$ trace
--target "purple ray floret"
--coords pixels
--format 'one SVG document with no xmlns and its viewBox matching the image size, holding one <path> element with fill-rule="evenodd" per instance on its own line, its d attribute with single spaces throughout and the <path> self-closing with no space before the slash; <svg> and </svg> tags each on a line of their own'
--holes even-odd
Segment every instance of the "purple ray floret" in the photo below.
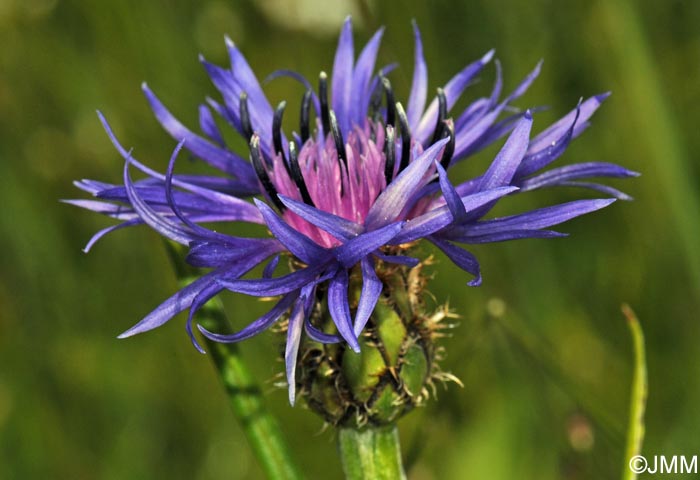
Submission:
<svg viewBox="0 0 700 480">
<path fill-rule="evenodd" d="M 295 368 L 302 336 L 321 343 L 346 342 L 353 351 L 361 349 L 359 339 L 385 289 L 380 271 L 388 262 L 410 269 L 422 261 L 413 257 L 415 244 L 426 239 L 471 276 L 468 285 L 480 285 L 483 277 L 476 256 L 458 244 L 479 244 L 526 238 L 552 238 L 566 235 L 549 228 L 629 196 L 609 186 L 589 179 L 633 177 L 638 173 L 612 163 L 592 162 L 550 167 L 590 124 L 590 119 L 609 94 L 596 95 L 581 101 L 566 115 L 531 138 L 536 109 L 519 110 L 513 105 L 539 75 L 541 62 L 504 98 L 500 64 L 491 50 L 460 70 L 429 99 L 428 72 L 419 27 L 413 23 L 414 63 L 409 98 L 397 102 L 389 75 L 396 65 L 377 67 L 376 61 L 383 34 L 379 29 L 362 49 L 355 50 L 351 18 L 342 27 L 330 77 L 322 71 L 316 82 L 290 70 L 278 70 L 270 78 L 291 77 L 303 85 L 300 133 L 282 131 L 285 103 L 271 103 L 242 53 L 230 39 L 225 39 L 231 65 L 221 67 L 200 59 L 221 99 L 208 99 L 199 106 L 199 134 L 178 120 L 146 84 L 142 88 L 158 122 L 178 142 L 165 173 L 156 172 L 137 160 L 119 142 L 101 113 L 99 117 L 124 163 L 121 185 L 82 179 L 75 185 L 95 198 L 65 201 L 119 221 L 95 234 L 86 247 L 86 251 L 106 234 L 124 227 L 146 224 L 159 234 L 188 248 L 187 263 L 210 270 L 175 294 L 123 334 L 120 339 L 157 328 L 182 311 L 189 310 L 186 329 L 196 347 L 202 351 L 195 334 L 196 312 L 212 297 L 225 290 L 256 297 L 277 297 L 269 311 L 231 335 L 199 329 L 202 335 L 216 342 L 237 342 L 260 333 L 283 318 L 288 319 L 285 356 L 290 402 L 295 400 Z M 510 201 L 522 193 L 551 186 L 576 186 L 603 193 L 608 198 L 577 200 L 495 219 L 489 213 L 498 201 Z M 451 167 L 478 151 L 505 138 L 499 152 L 482 174 L 454 185 L 450 179 Z M 489 96 L 475 99 L 462 111 L 453 111 L 455 104 L 493 60 L 497 76 Z M 204 224 L 242 222 L 267 226 L 268 233 L 260 238 L 235 236 L 215 231 Z M 175 174 L 177 156 L 182 148 L 209 166 L 210 174 Z M 324 297 L 335 328 L 333 332 L 322 331 L 310 319 L 316 303 Z M 228 124 L 249 144 L 249 152 L 235 152 L 228 147 L 219 125 Z M 139 172 L 146 177 L 134 181 L 132 174 Z M 261 276 L 249 275 L 260 265 Z"/>
</svg>

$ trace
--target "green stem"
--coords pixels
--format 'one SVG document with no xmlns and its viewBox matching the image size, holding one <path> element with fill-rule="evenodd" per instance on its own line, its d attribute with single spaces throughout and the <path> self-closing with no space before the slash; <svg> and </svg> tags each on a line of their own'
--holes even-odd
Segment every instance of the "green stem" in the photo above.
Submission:
<svg viewBox="0 0 700 480">
<path fill-rule="evenodd" d="M 245 364 L 238 348 L 235 344 L 227 344 L 215 342 L 205 339 L 206 348 L 228 395 L 231 408 L 241 425 L 253 452 L 268 478 L 274 480 L 292 480 L 303 478 L 292 461 L 289 450 L 277 421 L 267 409 L 263 401 L 261 390 L 253 375 Z M 197 314 L 197 322 L 209 330 L 225 334 L 233 331 L 226 317 L 221 302 L 216 298 L 209 301 Z M 176 271 L 180 287 L 184 287 L 194 279 L 196 271 L 183 262 L 184 255 L 180 246 L 168 243 L 168 251 Z"/>
<path fill-rule="evenodd" d="M 645 423 L 644 418 L 648 388 L 644 337 L 642 329 L 634 312 L 628 305 L 623 305 L 622 309 L 628 323 L 632 337 L 634 350 L 634 370 L 632 384 L 630 406 L 630 415 L 625 460 L 622 479 L 627 480 L 633 480 L 637 478 L 637 474 L 634 470 L 633 458 L 641 454 L 642 447 L 645 431 Z"/>
<path fill-rule="evenodd" d="M 340 428 L 338 434 L 338 442 L 342 465 L 347 480 L 373 479 L 380 480 L 393 480 L 406 478 L 402 463 L 398 432 L 397 426 L 393 425 L 388 427 L 368 428 L 360 430 L 349 428 Z"/>
</svg>

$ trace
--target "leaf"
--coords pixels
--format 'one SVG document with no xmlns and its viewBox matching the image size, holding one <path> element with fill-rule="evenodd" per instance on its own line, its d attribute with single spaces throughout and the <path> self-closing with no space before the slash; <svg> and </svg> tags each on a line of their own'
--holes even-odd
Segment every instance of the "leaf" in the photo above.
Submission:
<svg viewBox="0 0 700 480">
<path fill-rule="evenodd" d="M 626 318 L 632 336 L 634 352 L 634 368 L 631 393 L 630 412 L 625 460 L 622 478 L 626 480 L 635 480 L 637 476 L 632 467 L 633 459 L 641 454 L 642 447 L 645 431 L 644 417 L 648 392 L 648 387 L 644 335 L 639 322 L 633 310 L 626 304 L 622 304 L 622 311 Z"/>
</svg>

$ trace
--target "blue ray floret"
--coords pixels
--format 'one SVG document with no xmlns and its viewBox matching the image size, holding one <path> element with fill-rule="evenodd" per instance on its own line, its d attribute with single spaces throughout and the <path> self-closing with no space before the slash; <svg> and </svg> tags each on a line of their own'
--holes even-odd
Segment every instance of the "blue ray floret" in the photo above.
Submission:
<svg viewBox="0 0 700 480">
<path fill-rule="evenodd" d="M 589 178 L 636 176 L 635 172 L 610 163 L 592 162 L 548 168 L 588 126 L 591 117 L 608 95 L 597 95 L 582 101 L 566 115 L 532 138 L 533 110 L 518 110 L 513 106 L 540 73 L 540 63 L 508 95 L 502 96 L 501 66 L 495 59 L 496 79 L 490 95 L 476 99 L 461 112 L 453 112 L 454 105 L 494 57 L 494 50 L 468 65 L 438 89 L 428 106 L 428 75 L 419 28 L 414 24 L 415 60 L 411 89 L 405 108 L 395 98 L 389 75 L 394 65 L 377 68 L 376 59 L 383 32 L 379 30 L 355 58 L 352 25 L 349 17 L 342 27 L 331 75 L 322 72 L 316 84 L 295 72 L 281 70 L 271 75 L 293 77 L 304 86 L 299 131 L 287 136 L 281 126 L 285 103 L 273 108 L 250 66 L 235 44 L 226 38 L 230 67 L 220 67 L 200 59 L 222 99 L 209 99 L 199 107 L 200 135 L 177 120 L 145 83 L 142 89 L 158 121 L 178 143 L 164 175 L 149 168 L 122 147 L 103 116 L 99 115 L 107 134 L 124 160 L 122 185 L 81 179 L 75 185 L 96 198 L 66 202 L 113 218 L 120 222 L 95 234 L 86 247 L 87 252 L 103 235 L 123 227 L 146 224 L 163 236 L 188 247 L 187 262 L 210 270 L 164 302 L 119 338 L 154 329 L 184 310 L 189 310 L 186 328 L 196 347 L 201 350 L 193 330 L 196 311 L 222 290 L 276 299 L 270 311 L 234 334 L 224 335 L 198 327 L 204 336 L 218 342 L 237 342 L 266 330 L 282 318 L 289 319 L 285 355 L 290 402 L 295 400 L 295 365 L 303 333 L 320 343 L 346 342 L 354 351 L 360 351 L 359 339 L 384 289 L 378 270 L 385 262 L 414 267 L 421 259 L 411 257 L 411 247 L 424 238 L 472 276 L 468 285 L 480 285 L 482 278 L 477 258 L 460 244 L 477 244 L 519 239 L 564 236 L 550 227 L 604 207 L 618 199 L 630 199 L 626 194 Z M 495 204 L 505 197 L 514 198 L 525 192 L 552 186 L 573 186 L 595 190 L 610 198 L 574 201 L 500 218 L 488 216 Z M 505 143 L 483 174 L 454 185 L 449 177 L 451 167 L 506 136 Z M 270 235 L 259 239 L 222 234 L 203 225 L 218 222 L 247 222 L 266 226 Z M 209 175 L 175 174 L 176 157 L 183 148 L 215 170 Z M 337 333 L 319 331 L 309 319 L 318 295 L 324 295 Z M 229 149 L 218 126 L 221 122 L 238 132 L 251 147 L 244 156 Z M 350 300 L 350 276 L 360 277 L 359 299 Z M 290 270 L 278 274 L 281 256 L 289 258 Z M 247 274 L 260 265 L 265 265 L 261 276 L 252 278 Z M 132 171 L 139 170 L 146 178 L 133 181 Z"/>
</svg>

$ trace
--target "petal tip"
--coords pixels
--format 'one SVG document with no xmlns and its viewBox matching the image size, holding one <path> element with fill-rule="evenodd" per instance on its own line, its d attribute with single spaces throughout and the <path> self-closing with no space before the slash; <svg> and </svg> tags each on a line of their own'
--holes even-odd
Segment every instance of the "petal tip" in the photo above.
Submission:
<svg viewBox="0 0 700 480">
<path fill-rule="evenodd" d="M 496 49 L 492 49 L 488 51 L 480 60 L 482 64 L 486 64 L 491 61 L 495 54 Z"/>
<path fill-rule="evenodd" d="M 613 94 L 611 93 L 613 92 L 609 91 L 594 96 L 594 97 L 597 101 L 600 104 Z"/>
<path fill-rule="evenodd" d="M 122 333 L 117 336 L 117 339 L 125 339 L 135 335 L 136 331 L 135 333 L 132 328 Z"/>
</svg>

